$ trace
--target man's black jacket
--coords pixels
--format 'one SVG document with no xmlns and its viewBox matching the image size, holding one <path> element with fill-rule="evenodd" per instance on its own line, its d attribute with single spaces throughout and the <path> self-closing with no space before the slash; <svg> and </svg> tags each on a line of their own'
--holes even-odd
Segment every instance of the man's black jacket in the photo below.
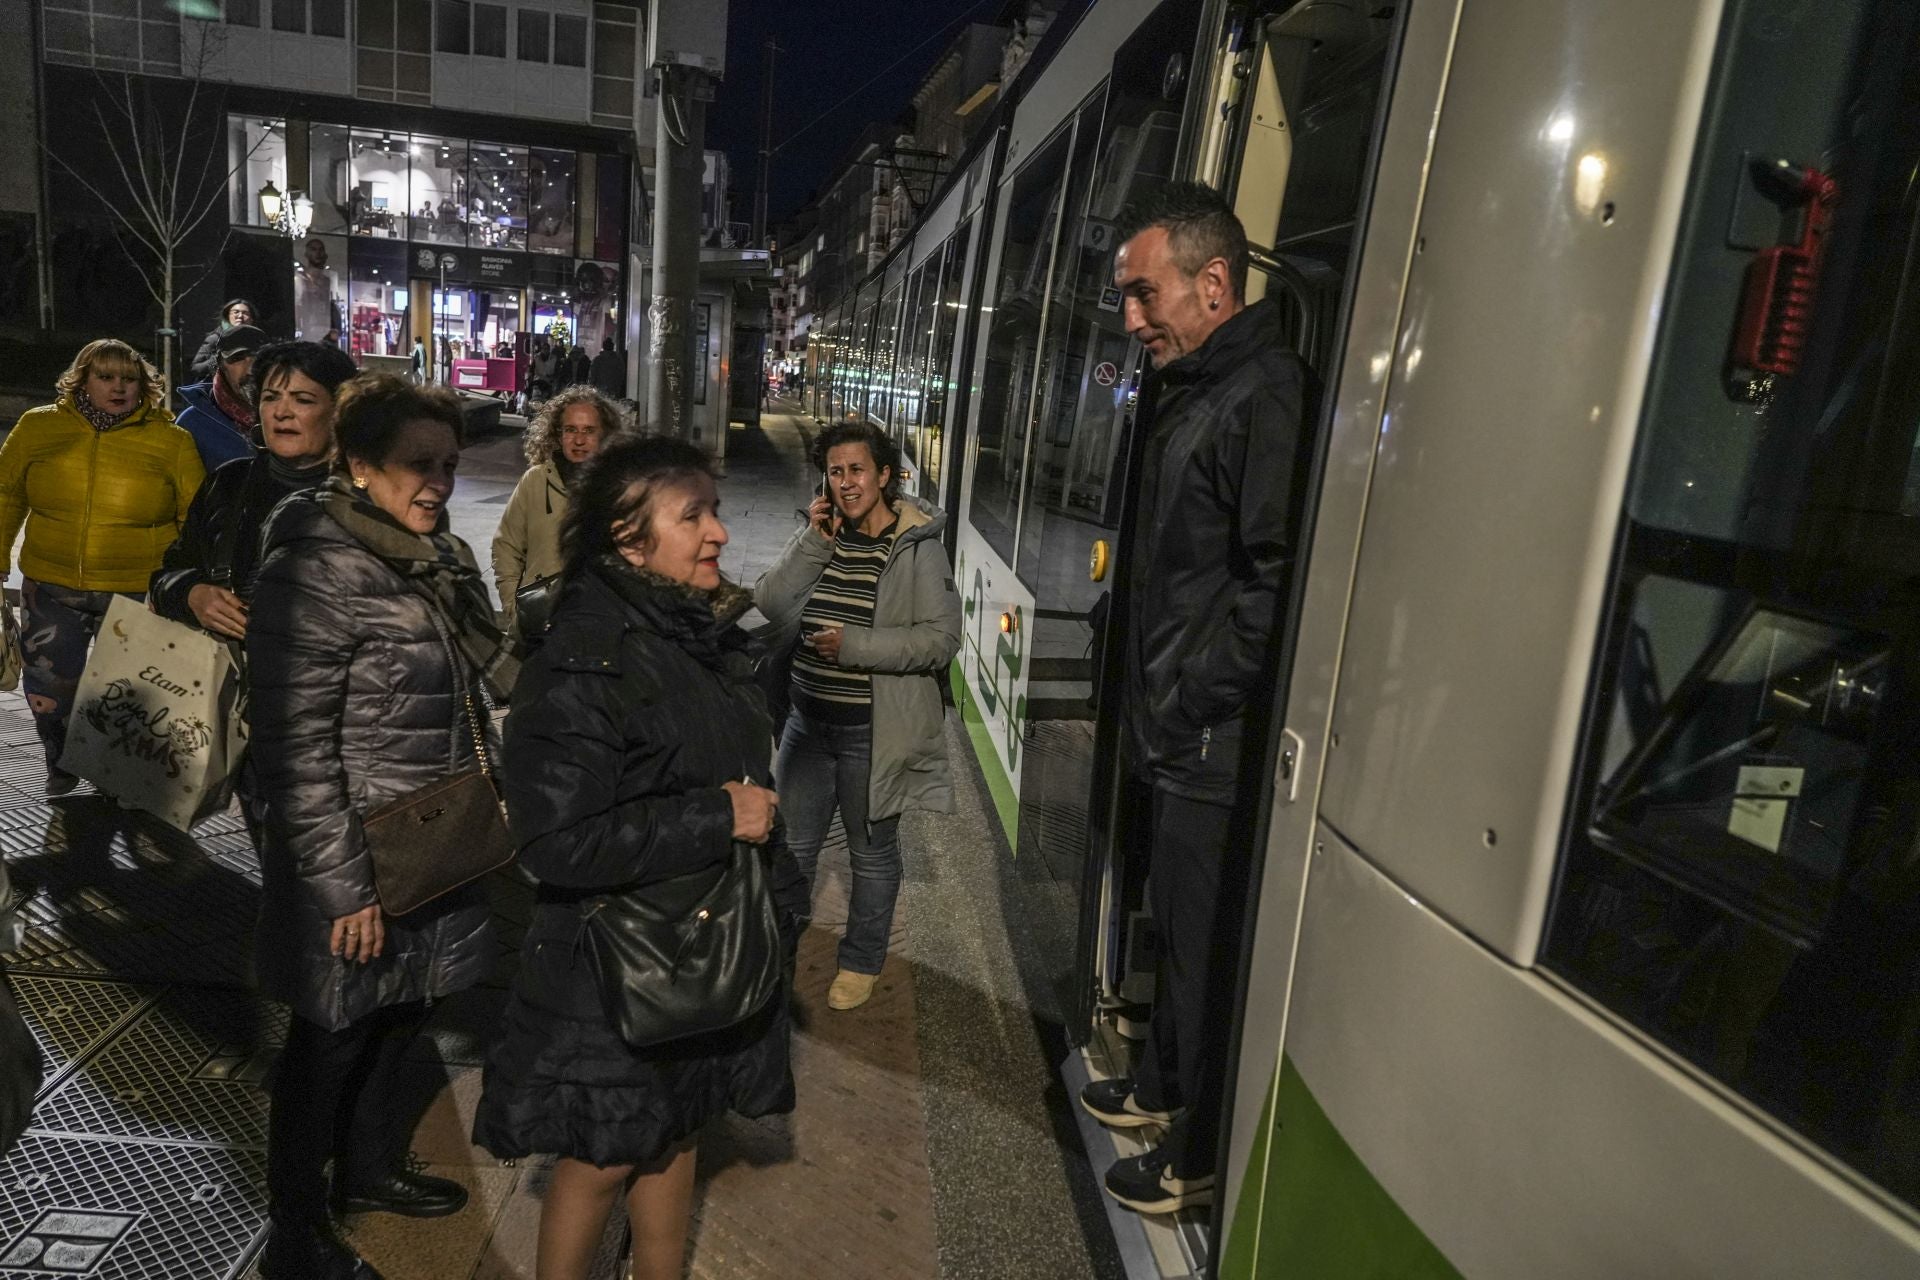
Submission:
<svg viewBox="0 0 1920 1280">
<path fill-rule="evenodd" d="M 1140 407 L 1146 436 L 1128 558 L 1127 708 L 1133 760 L 1158 787 L 1189 798 L 1223 805 L 1234 801 L 1244 767 L 1264 750 L 1279 628 L 1298 542 L 1296 499 L 1311 444 L 1304 417 L 1308 374 L 1299 358 L 1285 348 L 1277 308 L 1263 299 L 1225 321 L 1202 346 L 1148 378 Z"/>
</svg>

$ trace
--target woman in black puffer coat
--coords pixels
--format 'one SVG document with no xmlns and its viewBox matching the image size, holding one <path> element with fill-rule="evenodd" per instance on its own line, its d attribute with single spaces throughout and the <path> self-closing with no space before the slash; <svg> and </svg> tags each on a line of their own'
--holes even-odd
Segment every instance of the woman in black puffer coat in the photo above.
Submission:
<svg viewBox="0 0 1920 1280">
<path fill-rule="evenodd" d="M 395 1114 L 395 1069 L 426 1017 L 429 1002 L 478 984 L 495 956 L 487 906 L 477 886 L 465 886 L 397 918 L 382 913 L 362 822 L 368 811 L 475 764 L 474 720 L 487 724 L 480 684 L 503 685 L 515 670 L 471 551 L 444 528 L 459 455 L 460 408 L 454 394 L 385 376 L 356 378 L 343 389 L 335 422 L 339 457 L 328 483 L 284 500 L 269 517 L 247 630 L 251 694 L 251 759 L 265 819 L 257 967 L 263 992 L 292 1006 L 293 1019 L 273 1089 L 267 1177 L 272 1231 L 260 1267 L 267 1280 L 366 1280 L 374 1273 L 331 1232 L 324 1162 L 334 1158 L 333 1202 L 340 1210 L 431 1217 L 457 1212 L 467 1199 L 459 1183 L 414 1172 L 406 1160 L 412 1117 Z"/>
<path fill-rule="evenodd" d="M 501 1158 L 559 1155 L 542 1213 L 537 1268 L 542 1280 L 584 1280 L 613 1202 L 625 1192 L 634 1236 L 634 1280 L 679 1280 L 693 1185 L 695 1135 L 707 1120 L 728 1108 L 750 1117 L 791 1110 L 794 1103 L 786 1000 L 776 999 L 750 1021 L 707 1036 L 637 1052 L 615 1035 L 601 1004 L 592 961 L 582 942 L 582 901 L 607 889 L 644 885 L 710 868 L 729 857 L 735 839 L 764 844 L 772 837 L 771 724 L 737 620 L 751 605 L 750 593 L 719 578 L 718 553 L 725 542 L 710 464 L 701 450 L 680 440 L 651 438 L 613 443 L 578 476 L 564 533 L 566 583 L 546 637 L 517 684 L 507 725 L 505 788 L 521 864 L 540 884 L 502 1034 L 487 1064 L 474 1139 Z M 777 840 L 766 849 L 790 955 L 806 891 L 791 857 Z"/>
</svg>

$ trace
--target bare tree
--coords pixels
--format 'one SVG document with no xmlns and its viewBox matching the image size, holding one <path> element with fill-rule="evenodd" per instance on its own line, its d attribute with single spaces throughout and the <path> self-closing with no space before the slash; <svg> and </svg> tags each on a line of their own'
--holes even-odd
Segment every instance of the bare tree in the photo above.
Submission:
<svg viewBox="0 0 1920 1280">
<path fill-rule="evenodd" d="M 211 272 L 211 260 L 182 288 L 183 250 L 227 196 L 229 184 L 260 143 L 227 165 L 218 120 L 211 129 L 196 127 L 210 68 L 224 48 L 226 32 L 218 23 L 187 19 L 181 23 L 181 76 L 189 86 L 183 111 L 156 109 L 148 83 L 126 73 L 95 72 L 100 89 L 90 104 L 109 172 L 118 177 L 119 193 L 110 193 L 50 145 L 47 156 L 106 210 L 117 237 L 163 318 L 162 371 L 171 387 L 174 381 L 174 323 L 177 304 Z"/>
</svg>

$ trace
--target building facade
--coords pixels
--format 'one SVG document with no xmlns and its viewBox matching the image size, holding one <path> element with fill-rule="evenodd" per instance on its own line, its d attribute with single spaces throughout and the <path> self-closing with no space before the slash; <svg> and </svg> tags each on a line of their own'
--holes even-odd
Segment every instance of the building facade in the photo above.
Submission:
<svg viewBox="0 0 1920 1280">
<path fill-rule="evenodd" d="M 31 218 L 42 181 L 53 213 L 36 227 L 54 306 L 41 329 L 148 337 L 161 309 L 139 286 L 121 214 L 141 204 L 116 171 L 122 158 L 178 154 L 188 175 L 165 210 L 181 227 L 173 278 L 175 343 L 190 350 L 228 296 L 249 296 L 272 335 L 333 340 L 358 357 L 404 358 L 418 338 L 452 356 L 489 352 L 518 332 L 553 333 L 596 350 L 604 337 L 628 347 L 648 282 L 638 268 L 646 239 L 654 104 L 645 94 L 645 5 L 611 0 L 544 0 L 510 5 L 457 0 L 210 0 L 162 6 L 123 0 L 37 0 L 39 101 L 82 105 L 50 132 L 45 156 L 0 149 L 10 180 L 0 251 L 13 222 Z M 90 105 L 106 91 L 123 95 L 137 123 L 114 137 L 116 100 L 106 107 L 106 129 Z M 157 274 L 157 255 L 134 246 L 149 281 Z"/>
</svg>

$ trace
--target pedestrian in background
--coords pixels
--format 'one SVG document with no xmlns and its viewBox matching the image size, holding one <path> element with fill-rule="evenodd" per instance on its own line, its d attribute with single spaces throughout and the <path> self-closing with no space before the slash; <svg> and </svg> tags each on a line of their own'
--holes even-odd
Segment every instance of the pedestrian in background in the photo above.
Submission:
<svg viewBox="0 0 1920 1280">
<path fill-rule="evenodd" d="M 18 561 L 23 577 L 22 682 L 46 756 L 50 797 L 70 793 L 79 779 L 58 767 L 74 698 L 95 635 L 115 593 L 144 599 L 150 578 L 178 533 L 206 473 L 191 436 L 175 424 L 165 406 L 166 390 L 158 371 L 129 345 L 114 339 L 102 339 L 86 344 L 57 382 L 57 402 L 26 412 L 0 446 L 0 577 L 24 522 L 26 533 Z"/>
<path fill-rule="evenodd" d="M 251 302 L 243 298 L 234 298 L 222 306 L 218 325 L 206 334 L 201 345 L 189 366 L 190 371 L 196 381 L 204 381 L 215 373 L 220 339 L 234 327 L 254 324 L 257 313 Z"/>
<path fill-rule="evenodd" d="M 561 529 L 568 510 L 568 493 L 581 468 L 621 430 L 622 414 L 612 402 L 590 387 L 575 386 L 544 402 L 525 432 L 524 451 L 530 465 L 511 495 L 492 544 L 493 569 L 502 606 L 510 631 L 516 624 L 516 594 L 523 588 L 560 573 L 564 564 L 561 549 Z"/>
<path fill-rule="evenodd" d="M 382 912 L 363 823 L 369 811 L 476 765 L 475 734 L 489 731 L 480 686 L 498 695 L 516 670 L 470 550 L 446 528 L 460 448 L 461 410 L 455 394 L 381 374 L 349 382 L 338 399 L 334 474 L 320 487 L 287 499 L 272 512 L 263 535 L 265 554 L 246 627 L 251 693 L 251 757 L 266 821 L 256 965 L 262 993 L 291 1005 L 293 1018 L 273 1086 L 267 1168 L 270 1235 L 261 1264 L 267 1280 L 333 1280 L 374 1274 L 331 1230 L 325 1166 L 333 1160 L 332 1201 L 339 1210 L 433 1217 L 458 1212 L 467 1200 L 460 1183 L 416 1171 L 407 1149 L 415 1117 L 396 1112 L 397 1068 L 435 1001 L 480 983 L 495 954 L 486 902 L 472 883 L 399 917 Z"/>
<path fill-rule="evenodd" d="M 625 395 L 626 373 L 624 354 L 615 349 L 612 335 L 603 338 L 600 352 L 590 362 L 588 382 L 609 399 L 618 400 Z"/>
<path fill-rule="evenodd" d="M 487 1061 L 474 1138 L 499 1158 L 558 1155 L 540 1218 L 537 1269 L 540 1280 L 585 1280 L 614 1201 L 624 1195 L 633 1236 L 632 1280 L 680 1280 L 687 1243 L 698 1131 L 724 1109 L 750 1117 L 790 1111 L 794 1104 L 785 991 L 744 1023 L 639 1051 L 616 1035 L 581 945 L 584 902 L 597 892 L 645 887 L 717 867 L 732 855 L 735 841 L 765 844 L 773 835 L 777 797 L 768 789 L 772 724 L 754 680 L 747 635 L 736 623 L 752 606 L 750 593 L 721 579 L 718 554 L 727 543 L 710 459 L 695 445 L 669 437 L 616 441 L 584 470 L 564 533 L 567 582 L 545 641 L 529 660 L 507 721 L 505 787 L 521 867 L 540 882 L 500 1040 Z M 769 868 L 789 958 L 805 900 L 797 871 L 776 843 Z"/>
<path fill-rule="evenodd" d="M 847 833 L 852 876 L 847 922 L 828 996 L 829 1008 L 848 1011 L 868 1001 L 886 957 L 902 871 L 898 817 L 909 808 L 950 813 L 953 802 L 941 685 L 961 643 L 961 606 L 941 538 L 946 514 L 898 491 L 899 453 L 891 438 L 869 424 L 848 422 L 826 428 L 813 446 L 813 467 L 826 475 L 828 492 L 812 501 L 808 526 L 798 531 L 756 587 L 756 602 L 769 620 L 775 646 L 793 645 L 790 715 L 784 725 L 775 772 L 795 858 L 810 886 L 835 808 Z"/>
<path fill-rule="evenodd" d="M 266 334 L 251 325 L 237 325 L 227 330 L 219 339 L 214 373 L 204 381 L 180 388 L 179 394 L 186 405 L 175 421 L 191 434 L 209 476 L 226 463 L 253 456 L 258 416 L 250 399 L 249 378 L 255 353 L 267 344 Z"/>
</svg>

